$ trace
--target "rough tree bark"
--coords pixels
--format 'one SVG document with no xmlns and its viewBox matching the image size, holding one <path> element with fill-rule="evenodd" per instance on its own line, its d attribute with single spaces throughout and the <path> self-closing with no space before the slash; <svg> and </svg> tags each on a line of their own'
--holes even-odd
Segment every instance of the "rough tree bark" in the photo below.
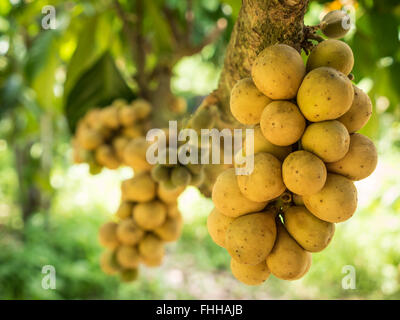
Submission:
<svg viewBox="0 0 400 320">
<path fill-rule="evenodd" d="M 222 113 L 221 115 L 225 121 L 232 123 L 236 123 L 231 114 L 229 108 L 229 103 L 230 91 L 237 80 L 250 76 L 250 71 L 254 60 L 258 53 L 271 44 L 280 43 L 284 43 L 296 48 L 299 52 L 305 39 L 304 16 L 309 0 L 243 0 L 241 9 L 233 30 L 226 52 L 224 65 L 219 82 L 218 88 L 213 94 L 217 99 L 219 108 Z"/>
</svg>

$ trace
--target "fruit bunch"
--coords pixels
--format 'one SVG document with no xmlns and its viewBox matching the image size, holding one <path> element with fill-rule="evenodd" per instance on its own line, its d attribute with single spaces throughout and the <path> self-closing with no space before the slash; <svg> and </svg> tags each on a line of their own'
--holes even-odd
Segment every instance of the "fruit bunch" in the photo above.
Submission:
<svg viewBox="0 0 400 320">
<path fill-rule="evenodd" d="M 212 196 L 215 208 L 208 217 L 208 230 L 214 242 L 227 250 L 231 256 L 231 267 L 233 275 L 239 280 L 249 285 L 257 285 L 266 280 L 271 273 L 278 278 L 286 280 L 297 280 L 306 274 L 311 264 L 311 253 L 320 251 L 327 247 L 333 237 L 336 223 L 345 221 L 354 215 L 357 205 L 357 191 L 353 182 L 368 177 L 374 170 L 377 163 L 377 152 L 373 143 L 368 137 L 356 132 L 366 124 L 372 114 L 372 105 L 368 95 L 354 85 L 348 76 L 354 64 L 353 53 L 348 45 L 338 40 L 330 39 L 321 42 L 312 49 L 305 66 L 299 53 L 293 48 L 284 44 L 278 44 L 265 48 L 256 58 L 251 70 L 251 77 L 238 81 L 231 91 L 230 107 L 233 115 L 242 124 L 254 126 L 254 154 L 249 155 L 243 150 L 241 155 L 254 157 L 254 169 L 246 175 L 237 175 L 233 167 L 219 175 L 213 189 Z"/>
<path fill-rule="evenodd" d="M 130 179 L 123 181 L 121 188 L 121 203 L 112 221 L 106 223 L 99 229 L 99 243 L 107 249 L 101 256 L 100 263 L 102 270 L 107 274 L 113 275 L 119 273 L 123 281 L 133 281 L 137 278 L 139 264 L 142 263 L 149 267 L 159 266 L 162 262 L 165 251 L 164 244 L 168 242 L 176 241 L 180 236 L 183 224 L 182 218 L 177 206 L 177 198 L 184 188 L 167 189 L 154 181 L 148 172 L 141 172 Z"/>
<path fill-rule="evenodd" d="M 121 164 L 136 165 L 138 161 L 136 156 L 132 156 L 132 150 L 140 152 L 143 148 L 143 137 L 148 127 L 148 118 L 151 112 L 151 105 L 146 101 L 142 99 L 136 99 L 129 104 L 122 100 L 115 100 L 111 105 L 101 109 L 96 108 L 88 111 L 82 119 L 78 123 L 76 132 L 73 140 L 74 156 L 74 162 L 79 163 L 86 162 L 90 165 L 92 173 L 97 173 L 104 167 L 111 169 L 117 169 Z M 139 160 L 139 167 L 144 164 Z M 128 149 L 128 154 L 125 155 L 125 149 Z"/>
</svg>

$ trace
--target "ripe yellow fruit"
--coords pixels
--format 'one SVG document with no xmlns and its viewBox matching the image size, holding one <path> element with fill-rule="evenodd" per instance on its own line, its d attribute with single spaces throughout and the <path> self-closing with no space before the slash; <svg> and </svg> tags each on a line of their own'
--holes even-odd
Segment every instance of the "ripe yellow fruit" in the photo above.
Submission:
<svg viewBox="0 0 400 320">
<path fill-rule="evenodd" d="M 119 272 L 120 271 L 120 267 L 116 261 L 115 252 L 116 251 L 107 250 L 102 253 L 100 257 L 100 266 L 103 272 L 108 275 L 113 275 Z"/>
<path fill-rule="evenodd" d="M 294 206 L 287 209 L 284 213 L 284 221 L 286 229 L 302 248 L 310 252 L 319 252 L 326 248 L 332 239 L 335 231 L 335 225 L 332 223 L 324 221 L 316 217 L 303 206 Z"/>
<path fill-rule="evenodd" d="M 149 257 L 141 256 L 141 262 L 147 266 L 148 267 L 157 267 L 161 265 L 163 260 L 163 256 L 151 257 Z"/>
<path fill-rule="evenodd" d="M 336 174 L 328 173 L 325 186 L 317 193 L 312 195 L 303 196 L 303 200 L 306 207 L 310 212 L 320 219 L 329 222 L 336 223 L 345 221 L 352 217 L 357 207 L 357 190 L 352 181 L 345 177 Z"/>
<path fill-rule="evenodd" d="M 215 208 L 214 208 L 209 215 L 207 219 L 207 225 L 208 231 L 213 241 L 218 245 L 222 247 L 225 247 L 225 237 L 226 231 L 231 222 L 235 219 L 222 214 Z"/>
<path fill-rule="evenodd" d="M 136 122 L 134 126 L 132 126 L 126 127 L 122 129 L 122 136 L 130 140 L 130 139 L 141 138 L 145 134 L 145 130 L 144 129 L 143 124 L 137 123 Z"/>
<path fill-rule="evenodd" d="M 330 67 L 335 69 L 341 72 L 346 75 L 350 73 L 353 68 L 354 64 L 354 58 L 353 53 L 350 47 L 344 42 L 339 40 L 330 39 L 319 43 L 311 52 L 308 58 L 306 67 L 308 72 L 314 69 L 321 67 Z"/>
<path fill-rule="evenodd" d="M 146 119 L 150 114 L 152 109 L 152 105 L 147 101 L 143 99 L 136 99 L 131 103 L 131 107 L 134 111 L 135 113 L 136 119 L 141 120 Z"/>
<path fill-rule="evenodd" d="M 352 84 L 346 75 L 332 68 L 326 67 L 320 67 L 309 72 L 304 79 L 299 89 L 297 96 L 297 103 L 301 111 L 307 120 L 314 122 L 336 119 L 344 114 L 350 109 L 354 96 L 354 92 Z"/>
<path fill-rule="evenodd" d="M 147 171 L 151 170 L 152 166 L 146 159 L 146 154 L 147 150 L 150 145 L 144 137 L 139 137 L 130 141 L 125 147 L 124 152 L 123 158 L 125 164 L 131 167 L 135 170 L 142 171 Z"/>
<path fill-rule="evenodd" d="M 129 139 L 123 136 L 118 136 L 114 138 L 112 142 L 112 145 L 118 158 L 121 162 L 123 161 L 123 157 L 125 148 L 129 142 Z"/>
<path fill-rule="evenodd" d="M 277 238 L 274 246 L 271 252 L 266 259 L 267 266 L 271 273 L 279 279 L 288 280 L 296 280 L 302 277 L 307 271 L 311 263 L 311 254 L 303 249 L 289 234 L 280 221 L 277 227 Z"/>
<path fill-rule="evenodd" d="M 77 130 L 76 137 L 78 143 L 83 149 L 88 150 L 93 150 L 100 146 L 103 142 L 103 138 L 101 134 L 98 130 L 90 129 L 86 127 L 82 127 L 84 128 Z"/>
<path fill-rule="evenodd" d="M 99 234 L 99 243 L 103 246 L 107 248 L 112 249 L 116 248 L 119 244 L 119 242 L 117 236 L 117 229 L 118 225 L 116 223 L 112 222 L 108 222 L 104 224 L 100 227 Z"/>
<path fill-rule="evenodd" d="M 121 125 L 126 127 L 131 126 L 138 120 L 137 115 L 137 114 L 134 108 L 133 108 L 129 105 L 124 105 L 126 106 L 122 106 L 119 110 L 119 120 L 121 124 Z"/>
<path fill-rule="evenodd" d="M 301 140 L 302 146 L 304 149 L 315 154 L 325 162 L 334 162 L 339 160 L 345 156 L 349 149 L 350 141 L 350 136 L 345 126 L 340 121 L 335 120 L 313 123 L 307 127 Z"/>
<path fill-rule="evenodd" d="M 354 90 L 354 97 L 353 102 L 350 109 L 343 115 L 339 118 L 337 120 L 343 123 L 346 127 L 349 133 L 353 133 L 361 129 L 367 123 L 370 118 L 372 114 L 372 104 L 370 99 L 368 95 L 356 86 L 353 86 Z"/>
<path fill-rule="evenodd" d="M 307 151 L 301 150 L 291 153 L 284 161 L 282 167 L 282 175 L 284 183 L 289 190 L 299 195 L 313 194 L 321 190 L 325 183 L 327 174 L 327 170 L 323 161 L 313 154 Z"/>
<path fill-rule="evenodd" d="M 342 175 L 352 180 L 361 180 L 369 176 L 376 168 L 378 158 L 376 149 L 373 142 L 363 134 L 355 133 L 350 136 L 350 145 L 349 150 L 345 157 L 336 162 L 328 163 L 327 167 L 329 171 Z"/>
<path fill-rule="evenodd" d="M 165 222 L 167 214 L 167 210 L 165 205 L 161 202 L 157 200 L 138 204 L 134 207 L 133 212 L 134 219 L 138 226 L 145 230 L 153 230 L 161 226 Z"/>
<path fill-rule="evenodd" d="M 125 219 L 119 223 L 117 230 L 117 236 L 120 242 L 126 245 L 134 245 L 138 243 L 143 237 L 144 235 L 144 231 L 135 223 L 133 219 Z"/>
<path fill-rule="evenodd" d="M 123 181 L 121 186 L 122 196 L 123 201 L 144 202 L 152 200 L 156 194 L 156 184 L 148 173 L 138 173 L 133 178 Z"/>
<path fill-rule="evenodd" d="M 250 78 L 245 78 L 238 81 L 232 89 L 230 99 L 230 109 L 233 115 L 240 123 L 249 125 L 256 124 L 260 122 L 261 115 L 264 109 L 272 100 L 259 91 Z"/>
<path fill-rule="evenodd" d="M 116 169 L 120 166 L 120 162 L 117 157 L 113 148 L 109 145 L 104 144 L 100 146 L 95 150 L 95 159 L 97 163 L 107 168 L 112 170 Z"/>
<path fill-rule="evenodd" d="M 236 218 L 228 227 L 226 231 L 225 246 L 230 256 L 240 263 L 254 265 L 256 265 L 264 261 L 273 248 L 276 236 L 275 213 L 271 210 L 262 212 L 249 214 Z"/>
<path fill-rule="evenodd" d="M 158 185 L 157 194 L 158 198 L 167 204 L 175 204 L 180 194 L 184 191 L 185 187 L 175 187 L 171 189 L 164 187 L 166 186 L 162 183 Z"/>
<path fill-rule="evenodd" d="M 120 204 L 119 208 L 117 209 L 116 216 L 121 219 L 127 219 L 132 217 L 133 209 L 133 204 L 130 202 L 122 201 Z"/>
<path fill-rule="evenodd" d="M 235 259 L 231 258 L 231 263 L 230 265 L 232 273 L 236 279 L 243 283 L 247 285 L 259 285 L 268 279 L 270 273 L 268 269 L 265 260 L 256 265 L 242 264 L 236 261 Z"/>
<path fill-rule="evenodd" d="M 235 218 L 245 214 L 262 210 L 267 204 L 267 202 L 257 202 L 247 199 L 240 191 L 236 177 L 234 168 L 230 168 L 222 172 L 217 178 L 212 191 L 212 199 L 216 208 L 224 215 Z"/>
<path fill-rule="evenodd" d="M 321 21 L 321 30 L 327 37 L 332 38 L 343 38 L 350 29 L 350 17 L 344 11 L 340 10 L 334 10 L 327 13 Z"/>
<path fill-rule="evenodd" d="M 100 116 L 101 116 L 101 120 L 104 126 L 111 129 L 117 129 L 120 125 L 118 112 L 119 114 L 119 108 L 116 106 L 108 106 L 110 107 L 102 108 Z"/>
<path fill-rule="evenodd" d="M 252 78 L 257 88 L 265 95 L 274 100 L 282 100 L 291 99 L 295 97 L 305 74 L 305 67 L 302 59 L 299 53 L 293 48 L 284 44 L 276 44 L 266 48 L 259 54 L 255 60 L 251 70 Z"/>
<path fill-rule="evenodd" d="M 140 256 L 151 260 L 154 259 L 158 259 L 163 257 L 165 251 L 163 242 L 156 236 L 152 234 L 148 234 L 140 241 L 139 246 L 139 250 Z"/>
<path fill-rule="evenodd" d="M 260 124 L 262 132 L 265 138 L 273 144 L 280 146 L 288 146 L 298 141 L 301 137 L 305 128 L 306 123 L 304 118 L 296 105 L 288 101 L 273 101 L 265 108 L 261 116 Z"/>
<path fill-rule="evenodd" d="M 268 153 L 257 153 L 254 157 L 254 169 L 249 175 L 237 175 L 237 183 L 242 194 L 248 199 L 257 202 L 266 202 L 275 198 L 282 194 L 286 188 L 283 182 L 282 176 L 281 163 L 276 157 Z"/>
<path fill-rule="evenodd" d="M 165 221 L 161 226 L 154 229 L 154 232 L 162 241 L 169 242 L 175 241 L 180 237 L 183 225 L 181 217 L 174 218 L 168 217 Z"/>
<path fill-rule="evenodd" d="M 139 254 L 136 248 L 132 246 L 123 245 L 119 247 L 118 247 L 116 251 L 116 259 L 120 266 L 124 268 L 135 268 L 139 265 L 140 259 Z"/>
</svg>

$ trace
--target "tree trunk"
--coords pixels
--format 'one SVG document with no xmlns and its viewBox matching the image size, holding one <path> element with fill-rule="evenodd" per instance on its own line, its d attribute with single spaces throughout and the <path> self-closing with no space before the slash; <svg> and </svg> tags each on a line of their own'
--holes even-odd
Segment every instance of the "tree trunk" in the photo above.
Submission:
<svg viewBox="0 0 400 320">
<path fill-rule="evenodd" d="M 241 9 L 233 30 L 226 52 L 224 65 L 219 82 L 218 89 L 214 94 L 218 99 L 222 117 L 228 122 L 235 123 L 229 109 L 229 104 L 230 92 L 236 81 L 243 78 L 250 76 L 250 71 L 254 60 L 258 53 L 268 46 L 277 43 L 285 43 L 295 48 L 300 51 L 302 42 L 304 41 L 304 16 L 309 0 L 243 0 Z"/>
</svg>

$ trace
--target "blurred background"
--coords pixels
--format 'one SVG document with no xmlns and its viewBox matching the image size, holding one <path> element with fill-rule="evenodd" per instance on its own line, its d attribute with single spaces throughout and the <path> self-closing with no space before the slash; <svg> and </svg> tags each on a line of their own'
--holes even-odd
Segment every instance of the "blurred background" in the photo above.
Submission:
<svg viewBox="0 0 400 320">
<path fill-rule="evenodd" d="M 107 85 L 111 68 L 94 66 L 110 58 L 129 87 L 135 90 L 135 84 L 130 82 L 128 75 L 135 70 L 122 29 L 122 24 L 110 0 L 60 1 L 0 0 L 0 299 L 400 299 L 400 18 L 400 4 L 398 0 L 311 1 L 305 20 L 307 25 L 316 25 L 324 13 L 347 6 L 355 20 L 355 25 L 344 40 L 352 47 L 355 57 L 354 77 L 356 83 L 369 94 L 374 106 L 374 113 L 368 124 L 361 132 L 374 140 L 379 152 L 379 166 L 371 176 L 356 184 L 359 191 L 359 206 L 354 218 L 338 226 L 333 242 L 323 252 L 314 254 L 311 270 L 303 279 L 292 282 L 282 281 L 272 277 L 260 287 L 248 287 L 237 282 L 229 271 L 229 257 L 226 251 L 212 243 L 206 228 L 206 218 L 213 205 L 210 199 L 203 197 L 196 188 L 188 187 L 178 200 L 185 222 L 183 234 L 179 242 L 168 245 L 165 263 L 157 269 L 142 269 L 136 282 L 126 284 L 101 272 L 98 261 L 101 250 L 97 240 L 98 227 L 115 212 L 120 200 L 120 181 L 133 175 L 130 169 L 104 170 L 98 175 L 91 175 L 87 164 L 73 165 L 72 160 L 70 120 L 79 116 L 79 104 L 95 104 L 117 97 L 120 91 Z M 230 33 L 240 8 L 240 0 L 193 0 L 193 42 L 198 43 L 222 19 L 227 22 L 225 33 L 193 55 L 180 59 L 173 68 L 172 92 L 188 100 L 189 110 L 195 108 L 200 100 L 216 87 Z M 170 30 L 158 6 L 165 5 L 179 16 L 184 14 L 186 2 L 177 0 L 146 1 L 144 24 L 146 34 L 158 46 L 149 60 L 151 64 L 166 56 L 171 47 Z M 41 29 L 42 8 L 49 3 L 57 9 L 57 27 L 54 31 Z M 57 277 L 56 290 L 42 289 L 43 265 L 54 265 Z M 342 289 L 342 281 L 346 274 L 346 265 L 356 269 L 356 289 Z M 81 85 L 82 81 L 89 81 L 92 91 Z M 130 1 L 119 1 L 125 6 Z"/>
</svg>

